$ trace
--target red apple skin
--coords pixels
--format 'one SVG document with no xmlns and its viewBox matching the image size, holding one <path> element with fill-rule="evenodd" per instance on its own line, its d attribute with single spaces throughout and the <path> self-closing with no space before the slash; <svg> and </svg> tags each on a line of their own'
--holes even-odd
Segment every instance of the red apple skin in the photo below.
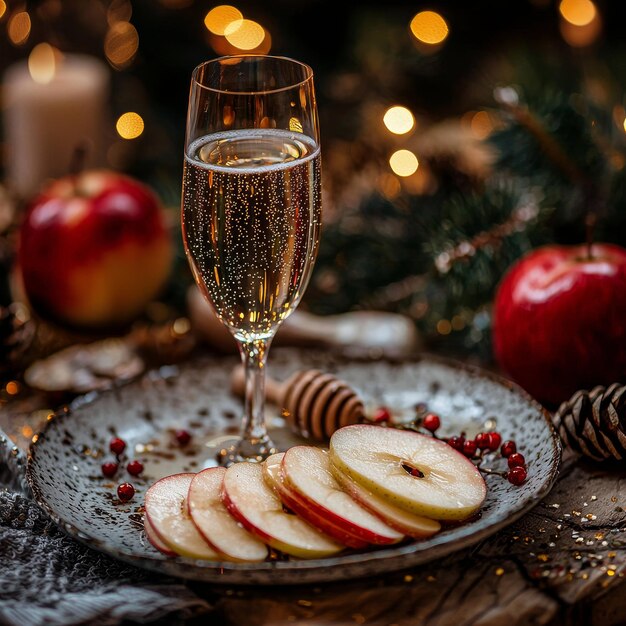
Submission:
<svg viewBox="0 0 626 626">
<path fill-rule="evenodd" d="M 495 298 L 493 324 L 493 341 L 495 357 L 501 368 L 532 395 L 545 404 L 552 407 L 567 399 L 578 389 L 589 389 L 599 384 L 606 385 L 623 379 L 626 372 L 626 250 L 613 244 L 594 244 L 589 259 L 587 246 L 549 246 L 533 251 L 512 267 L 502 280 Z"/>
<path fill-rule="evenodd" d="M 274 484 L 277 494 L 285 506 L 299 516 L 309 524 L 343 545 L 356 549 L 361 549 L 366 548 L 369 544 L 365 541 L 327 519 L 322 515 L 320 510 L 301 497 L 299 493 L 287 486 L 281 472 L 280 481 Z"/>
<path fill-rule="evenodd" d="M 298 508 L 294 508 L 284 500 L 284 503 L 295 512 L 327 534 L 335 533 L 334 538 L 341 542 L 337 535 L 337 529 L 345 537 L 365 545 L 371 544 L 378 545 L 389 545 L 398 542 L 381 536 L 366 529 L 358 527 L 331 510 L 325 507 L 298 490 L 290 483 L 284 468 L 284 459 L 280 471 L 280 478 L 283 485 L 293 497 L 294 502 Z M 325 526 L 324 530 L 320 528 L 314 519 L 321 520 Z M 352 547 L 364 547 L 350 544 L 346 544 Z"/>
<path fill-rule="evenodd" d="M 150 189 L 133 179 L 112 171 L 96 170 L 58 179 L 43 190 L 26 211 L 20 231 L 17 259 L 17 266 L 26 295 L 33 308 L 44 317 L 69 326 L 89 328 L 103 328 L 121 326 L 136 317 L 163 286 L 168 276 L 172 257 L 172 245 L 159 201 Z"/>
</svg>

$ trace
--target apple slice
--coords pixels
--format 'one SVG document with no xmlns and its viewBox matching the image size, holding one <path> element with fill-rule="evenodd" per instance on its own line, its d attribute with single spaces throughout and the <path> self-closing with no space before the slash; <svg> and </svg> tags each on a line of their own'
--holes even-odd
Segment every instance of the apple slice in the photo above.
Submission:
<svg viewBox="0 0 626 626">
<path fill-rule="evenodd" d="M 441 525 L 438 521 L 411 513 L 394 505 L 389 501 L 369 491 L 338 470 L 333 466 L 333 475 L 349 495 L 364 507 L 384 521 L 391 527 L 413 538 L 422 539 L 429 537 L 440 531 Z"/>
<path fill-rule="evenodd" d="M 359 504 L 345 492 L 333 475 L 328 455 L 324 450 L 311 446 L 296 446 L 289 449 L 284 455 L 281 466 L 281 477 L 285 485 L 297 494 L 310 510 L 320 517 L 325 518 L 333 525 L 367 543 L 385 545 L 399 542 L 404 538 L 403 534 L 390 527 Z"/>
<path fill-rule="evenodd" d="M 218 552 L 228 559 L 238 561 L 263 561 L 267 556 L 267 546 L 256 537 L 243 528 L 229 513 L 221 500 L 221 495 L 223 480 L 226 469 L 221 467 L 214 467 L 202 471 L 195 475 L 190 485 L 187 500 L 189 513 L 194 524 L 206 541 Z"/>
<path fill-rule="evenodd" d="M 186 499 L 194 474 L 190 473 L 182 473 L 168 476 L 154 483 L 147 491 L 145 495 L 145 512 L 149 525 L 159 540 L 172 551 L 179 555 L 195 559 L 214 560 L 220 560 L 220 556 L 210 547 L 196 528 L 191 519 L 187 510 Z"/>
<path fill-rule="evenodd" d="M 159 551 L 168 556 L 177 556 L 176 552 L 169 549 L 158 537 L 155 530 L 152 527 L 147 517 L 148 516 L 144 516 L 144 529 L 147 538 L 150 543 Z"/>
<path fill-rule="evenodd" d="M 439 520 L 464 520 L 480 509 L 486 495 L 486 485 L 480 473 L 473 463 L 442 441 L 410 431 L 364 424 L 348 426 L 340 429 L 332 435 L 330 443 L 330 460 L 336 468 L 373 493 L 383 497 L 399 507 L 415 514 Z M 422 475 L 411 475 L 411 469 L 417 469 Z"/>
<path fill-rule="evenodd" d="M 267 458 L 263 464 L 263 475 L 266 482 L 277 494 L 285 506 L 301 517 L 306 521 L 340 543 L 352 548 L 359 549 L 367 547 L 368 543 L 348 532 L 344 529 L 331 523 L 328 519 L 318 513 L 312 508 L 294 491 L 287 487 L 282 479 L 280 470 L 284 453 L 278 453 Z"/>
<path fill-rule="evenodd" d="M 222 499 L 228 511 L 247 529 L 269 545 L 287 554 L 303 558 L 321 558 L 333 555 L 345 548 L 320 532 L 295 515 L 284 511 L 282 502 L 274 492 L 263 480 L 263 470 L 260 464 L 242 461 L 231 466 L 226 471 L 223 481 Z"/>
</svg>

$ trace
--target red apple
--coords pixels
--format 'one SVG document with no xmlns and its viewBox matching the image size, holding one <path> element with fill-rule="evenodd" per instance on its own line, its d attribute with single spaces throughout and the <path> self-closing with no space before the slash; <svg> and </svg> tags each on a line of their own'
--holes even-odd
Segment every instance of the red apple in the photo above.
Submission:
<svg viewBox="0 0 626 626">
<path fill-rule="evenodd" d="M 498 289 L 494 303 L 493 338 L 495 356 L 502 369 L 539 400 L 552 406 L 568 398 L 578 389 L 589 389 L 598 384 L 607 384 L 622 380 L 626 372 L 626 250 L 612 244 L 594 244 L 589 257 L 587 246 L 550 246 L 533 251 L 513 266 L 504 277 Z"/>
<path fill-rule="evenodd" d="M 25 294 L 34 309 L 44 317 L 72 326 L 93 328 L 123 325 L 137 316 L 162 287 L 168 276 L 172 257 L 171 240 L 165 224 L 163 211 L 157 198 L 148 188 L 132 178 L 110 171 L 100 170 L 86 172 L 56 180 L 43 190 L 27 210 L 21 227 L 17 261 Z"/>
</svg>

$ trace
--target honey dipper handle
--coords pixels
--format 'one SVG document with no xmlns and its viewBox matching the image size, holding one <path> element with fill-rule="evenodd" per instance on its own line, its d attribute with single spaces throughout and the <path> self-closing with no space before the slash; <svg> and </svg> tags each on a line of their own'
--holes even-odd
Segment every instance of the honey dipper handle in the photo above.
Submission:
<svg viewBox="0 0 626 626">
<path fill-rule="evenodd" d="M 265 397 L 267 401 L 277 405 L 281 403 L 284 391 L 284 385 L 278 381 L 265 377 Z M 243 398 L 245 394 L 245 374 L 243 366 L 240 364 L 234 368 L 231 377 L 231 391 L 236 395 Z"/>
</svg>

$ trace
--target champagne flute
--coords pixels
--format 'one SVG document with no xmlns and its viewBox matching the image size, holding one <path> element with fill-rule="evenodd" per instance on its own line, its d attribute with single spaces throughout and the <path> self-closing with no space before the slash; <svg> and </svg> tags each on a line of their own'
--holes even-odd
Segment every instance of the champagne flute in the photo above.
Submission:
<svg viewBox="0 0 626 626">
<path fill-rule="evenodd" d="M 311 67 L 297 61 L 281 57 L 244 55 L 218 58 L 199 65 L 192 74 L 188 111 L 182 198 L 182 231 L 186 252 L 196 282 L 218 317 L 236 338 L 245 371 L 245 406 L 240 439 L 222 445 L 220 462 L 225 465 L 241 460 L 260 461 L 276 450 L 264 423 L 264 377 L 269 347 L 279 325 L 297 306 L 308 283 L 317 253 L 321 216 L 319 128 Z"/>
</svg>

